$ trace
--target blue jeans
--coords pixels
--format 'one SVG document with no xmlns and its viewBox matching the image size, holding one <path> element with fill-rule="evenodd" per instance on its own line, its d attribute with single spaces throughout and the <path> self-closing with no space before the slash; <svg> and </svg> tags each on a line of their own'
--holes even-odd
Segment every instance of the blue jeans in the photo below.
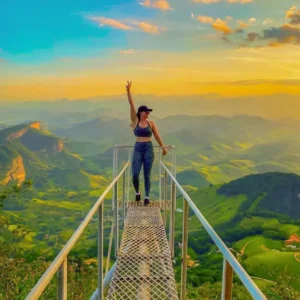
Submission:
<svg viewBox="0 0 300 300">
<path fill-rule="evenodd" d="M 154 159 L 154 148 L 152 142 L 136 142 L 134 148 L 133 156 L 132 161 L 132 181 L 136 192 L 139 192 L 139 175 L 141 170 L 142 164 L 143 166 L 144 175 L 145 191 L 145 197 L 149 197 L 150 190 L 151 186 L 150 175 L 151 177 L 151 171 Z"/>
</svg>

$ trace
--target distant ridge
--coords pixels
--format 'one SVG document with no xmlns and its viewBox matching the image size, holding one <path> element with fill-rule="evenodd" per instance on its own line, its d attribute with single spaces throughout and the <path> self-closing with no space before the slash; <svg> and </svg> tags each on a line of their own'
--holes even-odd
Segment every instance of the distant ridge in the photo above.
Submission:
<svg viewBox="0 0 300 300">
<path fill-rule="evenodd" d="M 300 219 L 300 176 L 291 173 L 269 172 L 268 173 L 249 175 L 230 182 L 224 185 L 218 189 L 218 195 L 235 196 L 242 194 L 247 195 L 248 200 L 243 205 L 241 211 L 251 210 L 254 213 L 261 213 L 265 211 L 268 211 L 279 214 L 284 214 L 295 219 Z"/>
</svg>

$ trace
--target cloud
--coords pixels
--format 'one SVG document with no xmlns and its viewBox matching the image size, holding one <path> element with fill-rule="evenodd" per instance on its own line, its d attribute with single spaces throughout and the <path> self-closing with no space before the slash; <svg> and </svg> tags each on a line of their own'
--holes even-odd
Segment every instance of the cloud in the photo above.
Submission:
<svg viewBox="0 0 300 300">
<path fill-rule="evenodd" d="M 241 61 L 249 63 L 258 62 L 269 62 L 269 60 L 263 58 L 259 58 L 253 57 L 247 56 L 249 57 L 228 57 L 229 60 L 234 60 Z"/>
<path fill-rule="evenodd" d="M 227 0 L 228 3 L 238 3 L 245 4 L 250 3 L 253 1 L 251 0 Z"/>
<path fill-rule="evenodd" d="M 252 42 L 260 38 L 260 35 L 258 33 L 254 32 L 249 32 L 247 35 L 247 40 L 251 42 Z"/>
<path fill-rule="evenodd" d="M 217 31 L 223 32 L 225 35 L 228 34 L 233 33 L 233 30 L 228 26 L 226 21 L 224 21 L 219 18 L 217 19 L 212 23 L 212 27 Z"/>
<path fill-rule="evenodd" d="M 121 49 L 120 54 L 123 54 L 128 55 L 133 54 L 137 52 L 138 51 L 133 49 L 130 49 L 126 50 L 122 50 Z"/>
<path fill-rule="evenodd" d="M 300 24 L 300 10 L 296 6 L 292 6 L 291 8 L 286 11 L 286 18 L 290 20 L 290 22 L 279 27 L 274 27 L 267 29 L 263 30 L 262 39 L 267 40 L 268 42 L 268 46 L 273 47 L 278 47 L 285 44 L 289 44 L 300 45 L 300 28 L 296 26 Z"/>
<path fill-rule="evenodd" d="M 246 28 L 250 26 L 252 22 L 253 23 L 256 22 L 256 18 L 251 18 L 247 21 L 249 22 L 246 22 L 242 20 L 238 20 L 237 23 L 239 26 L 239 28 Z"/>
<path fill-rule="evenodd" d="M 208 4 L 222 2 L 224 1 L 231 4 L 234 3 L 246 4 L 249 3 L 253 2 L 253 0 L 193 0 L 193 2 L 198 3 Z"/>
<path fill-rule="evenodd" d="M 284 25 L 278 28 L 274 28 L 268 29 L 263 31 L 263 38 L 268 40 L 270 39 L 273 40 L 269 42 L 269 46 L 278 46 L 282 44 L 299 44 L 300 46 L 300 29 L 287 24 Z"/>
<path fill-rule="evenodd" d="M 149 23 L 147 22 L 141 22 L 133 21 L 129 22 L 132 24 L 128 25 L 123 22 L 113 19 L 107 18 L 100 16 L 88 16 L 87 19 L 92 21 L 99 25 L 100 26 L 108 26 L 116 29 L 125 30 L 141 30 L 148 33 L 153 34 L 157 34 L 167 29 Z"/>
<path fill-rule="evenodd" d="M 193 0 L 193 2 L 198 3 L 202 3 L 207 4 L 220 2 L 222 0 Z"/>
<path fill-rule="evenodd" d="M 276 85 L 295 86 L 299 86 L 300 84 L 300 80 L 298 79 L 286 79 L 278 80 L 258 79 L 256 80 L 248 80 L 230 81 L 210 82 L 189 82 L 186 84 L 194 84 L 213 85 L 223 85 L 230 86 L 228 85 L 235 86 L 244 86 L 259 85 L 263 85 L 267 84 L 272 85 Z"/>
<path fill-rule="evenodd" d="M 240 28 L 246 28 L 250 25 L 249 24 L 241 20 L 240 20 L 236 22 L 238 23 L 236 24 L 238 24 Z"/>
<path fill-rule="evenodd" d="M 138 22 L 137 24 L 141 30 L 143 30 L 145 32 L 153 34 L 157 34 L 161 32 L 162 31 L 167 30 L 163 28 L 146 22 Z"/>
<path fill-rule="evenodd" d="M 256 47 L 240 47 L 234 50 L 234 51 L 239 52 L 247 52 L 256 53 L 261 52 L 265 50 L 265 47 L 258 46 Z"/>
<path fill-rule="evenodd" d="M 163 72 L 182 72 L 183 70 L 179 68 L 157 68 L 155 67 L 146 66 L 138 68 L 146 71 Z"/>
<path fill-rule="evenodd" d="M 215 19 L 209 16 L 202 15 L 195 17 L 193 14 L 193 19 L 195 19 L 196 18 L 199 22 L 209 24 L 211 24 L 213 28 L 217 31 L 221 31 L 225 34 L 233 33 L 232 32 L 231 28 L 227 25 L 227 19 L 228 21 L 232 19 L 231 17 L 227 17 L 225 21 L 219 18 Z"/>
<path fill-rule="evenodd" d="M 286 18 L 290 20 L 290 22 L 283 25 L 279 27 L 273 27 L 266 29 L 264 29 L 261 33 L 257 32 L 248 32 L 244 40 L 248 43 L 252 43 L 257 44 L 253 42 L 260 41 L 260 46 L 278 47 L 289 44 L 292 45 L 300 45 L 300 27 L 297 25 L 300 25 L 300 11 L 295 5 L 286 11 Z M 263 22 L 265 25 L 274 21 L 270 19 L 265 19 Z M 247 26 L 243 22 L 239 21 L 240 28 L 246 28 Z M 245 42 L 239 45 L 241 46 L 246 47 L 247 45 Z"/>
<path fill-rule="evenodd" d="M 103 26 L 105 25 L 116 29 L 125 30 L 133 30 L 134 28 L 121 22 L 117 20 L 103 17 L 95 16 L 88 16 L 87 19 L 92 21 L 99 25 L 99 26 Z"/>
<path fill-rule="evenodd" d="M 202 23 L 211 24 L 214 29 L 219 32 L 221 32 L 225 35 L 231 34 L 240 33 L 244 32 L 243 28 L 245 28 L 249 26 L 249 24 L 244 22 L 245 21 L 237 21 L 237 22 L 239 26 L 237 29 L 232 29 L 227 23 L 233 19 L 231 16 L 226 16 L 225 20 L 223 20 L 219 18 L 215 19 L 209 16 L 202 15 L 195 17 L 195 15 L 193 14 L 191 15 L 192 19 L 196 19 L 200 22 Z M 223 39 L 228 42 L 229 42 L 229 40 L 224 38 Z M 256 20 L 253 18 L 252 18 L 252 19 Z"/>
<path fill-rule="evenodd" d="M 233 43 L 232 42 L 228 37 L 224 36 L 223 35 L 222 39 L 227 42 L 229 43 Z"/>
<path fill-rule="evenodd" d="M 212 17 L 206 16 L 197 16 L 196 19 L 202 23 L 207 23 L 212 24 L 214 20 Z"/>
<path fill-rule="evenodd" d="M 286 18 L 289 19 L 290 19 L 290 24 L 295 25 L 300 25 L 300 9 L 296 9 L 298 8 L 295 6 L 291 7 L 286 13 Z"/>
<path fill-rule="evenodd" d="M 143 0 L 145 1 L 138 3 L 143 6 L 148 7 L 154 8 L 162 10 L 170 10 L 172 9 L 168 1 L 166 0 Z"/>
<path fill-rule="evenodd" d="M 269 18 L 267 18 L 263 21 L 263 25 L 268 25 L 274 22 L 274 20 Z"/>
<path fill-rule="evenodd" d="M 267 42 L 267 46 L 272 47 L 279 47 L 283 45 L 288 44 L 300 45 L 300 28 L 294 27 L 289 24 L 285 24 L 280 27 L 277 28 L 273 27 L 269 29 L 265 29 L 262 33 L 255 32 L 251 32 L 247 33 L 246 38 L 247 43 L 252 43 L 256 41 Z"/>
</svg>

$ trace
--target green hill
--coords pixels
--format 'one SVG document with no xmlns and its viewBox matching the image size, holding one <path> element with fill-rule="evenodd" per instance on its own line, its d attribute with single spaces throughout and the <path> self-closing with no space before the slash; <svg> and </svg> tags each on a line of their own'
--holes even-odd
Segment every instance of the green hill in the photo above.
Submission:
<svg viewBox="0 0 300 300">
<path fill-rule="evenodd" d="M 218 191 L 218 195 L 236 196 L 242 194 L 247 196 L 248 200 L 243 206 L 242 210 L 248 210 L 251 206 L 251 211 L 255 213 L 261 213 L 264 211 L 287 215 L 295 219 L 300 217 L 300 176 L 293 174 L 289 174 L 277 172 L 272 173 L 268 173 L 252 175 L 249 175 L 226 184 L 221 187 Z M 259 197 L 259 202 L 255 200 Z"/>
<path fill-rule="evenodd" d="M 179 182 L 183 185 L 190 185 L 199 188 L 204 187 L 209 185 L 209 182 L 205 180 L 205 178 L 199 172 L 192 170 L 187 170 L 177 173 L 176 177 Z"/>
<path fill-rule="evenodd" d="M 204 216 L 242 264 L 252 277 L 260 277 L 259 281 L 269 280 L 278 283 L 282 280 L 284 276 L 290 277 L 289 282 L 295 289 L 300 290 L 300 264 L 298 254 L 300 250 L 300 243 L 291 243 L 297 248 L 287 248 L 287 241 L 292 236 L 296 237 L 300 235 L 300 215 L 299 210 L 300 176 L 293 174 L 288 174 L 275 172 L 272 173 L 249 175 L 226 184 L 202 188 L 189 194 L 191 198 Z M 200 260 L 200 267 L 190 270 L 191 274 L 199 274 L 195 279 L 195 283 L 210 281 L 202 268 L 210 269 L 210 278 L 221 278 L 221 268 L 215 267 L 222 262 L 222 258 L 194 214 L 190 211 L 189 218 L 189 254 L 192 260 Z M 181 239 L 182 213 L 176 212 L 176 239 L 179 243 Z M 178 198 L 176 207 L 182 207 L 182 199 Z M 177 249 L 178 256 L 181 251 Z"/>
<path fill-rule="evenodd" d="M 2 171 L 0 177 L 0 184 L 5 185 L 11 182 L 11 176 L 20 184 L 26 179 L 30 179 L 34 181 L 34 186 L 41 189 L 55 185 L 66 188 L 73 188 L 77 189 L 82 188 L 86 189 L 91 188 L 91 179 L 89 173 L 82 173 L 82 170 L 89 172 L 89 165 L 78 155 L 70 152 L 64 143 L 62 139 L 54 135 L 40 126 L 39 122 L 19 125 L 0 130 L 0 166 Z"/>
</svg>

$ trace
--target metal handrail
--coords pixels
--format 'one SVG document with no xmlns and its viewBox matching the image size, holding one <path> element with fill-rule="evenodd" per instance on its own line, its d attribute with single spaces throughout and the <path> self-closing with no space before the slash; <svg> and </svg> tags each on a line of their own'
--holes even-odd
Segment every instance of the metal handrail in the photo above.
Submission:
<svg viewBox="0 0 300 300">
<path fill-rule="evenodd" d="M 221 239 L 208 222 L 202 214 L 188 195 L 177 181 L 172 174 L 164 164 L 160 161 L 161 165 L 165 170 L 182 195 L 185 200 L 184 205 L 184 214 L 188 215 L 188 205 L 189 205 L 205 229 L 219 249 L 225 258 L 224 263 L 223 276 L 226 277 L 226 272 L 230 273 L 230 269 L 232 268 L 241 280 L 248 291 L 254 299 L 263 300 L 267 299 L 251 278 L 237 260 Z M 227 296 L 225 296 L 226 282 L 225 283 L 226 278 L 223 278 L 223 295 L 222 299 L 227 299 Z M 187 239 L 184 239 L 184 244 L 186 244 L 182 246 L 186 253 L 187 245 Z M 183 274 L 184 282 L 187 274 Z M 186 225 L 184 231 L 188 234 Z M 185 300 L 185 295 L 180 298 Z M 180 283 L 185 286 L 185 282 Z M 232 273 L 231 275 L 231 282 L 232 280 Z M 231 290 L 231 286 L 229 289 Z M 186 267 L 185 270 L 186 273 Z"/>
<path fill-rule="evenodd" d="M 130 148 L 134 148 L 134 145 L 124 145 L 118 144 L 113 147 L 118 148 L 126 148 L 126 149 Z M 166 148 L 177 148 L 173 145 L 165 145 L 167 146 L 163 146 Z M 161 148 L 161 146 L 155 145 L 152 146 L 155 148 Z"/>
<path fill-rule="evenodd" d="M 103 280 L 103 290 L 104 292 L 108 290 L 109 286 L 110 283 L 113 275 L 113 273 L 116 267 L 116 261 L 113 266 L 110 269 L 106 275 Z M 90 299 L 91 300 L 98 300 L 99 298 L 99 289 L 97 288 L 94 292 Z"/>
<path fill-rule="evenodd" d="M 46 287 L 49 283 L 54 275 L 58 270 L 66 259 L 69 253 L 85 229 L 96 212 L 103 202 L 105 198 L 110 191 L 112 189 L 129 166 L 130 162 L 128 161 L 121 171 L 113 180 L 107 188 L 98 199 L 77 229 L 67 243 L 59 253 L 40 279 L 31 291 L 26 298 L 26 300 L 38 299 L 38 297 L 42 294 Z"/>
<path fill-rule="evenodd" d="M 59 283 L 59 299 L 67 300 L 67 256 L 85 229 L 95 213 L 98 212 L 98 287 L 90 299 L 103 299 L 104 290 L 108 287 L 110 281 L 115 267 L 115 263 L 103 279 L 103 204 L 105 198 L 112 188 L 114 193 L 113 198 L 113 206 L 115 225 L 114 233 L 115 239 L 115 248 L 118 249 L 118 226 L 118 181 L 123 175 L 123 193 L 122 197 L 123 221 L 125 216 L 125 191 L 126 187 L 125 182 L 125 171 L 128 170 L 127 189 L 127 202 L 129 199 L 129 166 L 131 162 L 130 151 L 135 146 L 127 145 L 114 145 L 114 151 L 119 148 L 124 148 L 128 149 L 128 161 L 118 175 L 118 152 L 114 152 L 113 180 L 96 202 L 67 243 L 60 252 L 28 295 L 25 300 L 37 299 L 43 292 L 57 271 L 60 278 Z M 167 175 L 170 176 L 172 184 L 171 191 L 172 204 L 170 212 L 170 227 L 169 240 L 172 256 L 174 256 L 174 235 L 175 219 L 176 197 L 176 186 L 179 190 L 184 198 L 183 236 L 182 257 L 181 300 L 186 300 L 187 256 L 188 234 L 188 209 L 191 208 L 224 257 L 223 274 L 222 300 L 231 299 L 233 271 L 235 271 L 238 276 L 254 299 L 265 300 L 266 298 L 240 264 L 198 209 L 192 200 L 176 180 L 176 160 L 174 154 L 175 146 L 165 146 L 172 150 L 172 161 L 171 172 L 165 165 L 159 157 L 159 174 L 160 202 L 161 200 L 161 168 L 164 168 L 164 200 L 166 200 Z M 166 203 L 165 201 L 164 214 L 166 225 Z M 153 146 L 157 149 L 161 146 Z"/>
</svg>

